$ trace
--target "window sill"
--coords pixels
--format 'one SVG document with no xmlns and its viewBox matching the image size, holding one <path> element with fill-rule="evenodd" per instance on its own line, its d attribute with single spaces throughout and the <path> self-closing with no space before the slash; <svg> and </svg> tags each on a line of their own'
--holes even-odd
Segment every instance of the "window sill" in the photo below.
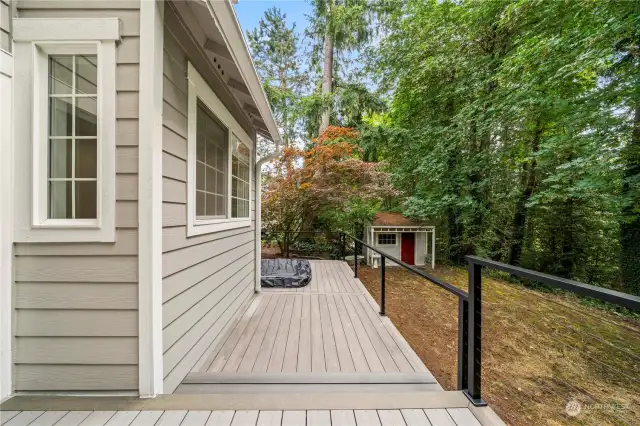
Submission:
<svg viewBox="0 0 640 426">
<path fill-rule="evenodd" d="M 224 231 L 240 228 L 249 227 L 251 226 L 251 220 L 248 218 L 244 219 L 239 219 L 227 220 L 220 222 L 215 223 L 191 224 L 187 227 L 187 237 L 219 232 Z"/>
<path fill-rule="evenodd" d="M 91 242 L 110 243 L 115 243 L 115 226 L 106 226 L 98 227 L 94 220 L 92 224 L 67 223 L 53 225 L 45 221 L 44 223 L 37 226 L 16 229 L 15 236 L 15 242 L 67 243 L 87 243 Z"/>
<path fill-rule="evenodd" d="M 100 228 L 99 221 L 96 219 L 82 219 L 78 220 L 58 219 L 47 219 L 41 223 L 32 225 L 33 228 L 40 229 L 78 229 L 99 230 Z"/>
</svg>

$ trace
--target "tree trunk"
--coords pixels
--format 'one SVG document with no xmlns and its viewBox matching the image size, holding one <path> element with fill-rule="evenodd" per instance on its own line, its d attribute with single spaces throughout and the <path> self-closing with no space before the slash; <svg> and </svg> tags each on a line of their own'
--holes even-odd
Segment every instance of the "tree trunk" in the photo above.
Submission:
<svg viewBox="0 0 640 426">
<path fill-rule="evenodd" d="M 526 205 L 533 194 L 535 187 L 536 163 L 535 156 L 538 150 L 542 130 L 539 121 L 537 121 L 534 135 L 532 139 L 531 149 L 532 161 L 523 165 L 522 178 L 521 176 L 522 191 L 516 202 L 514 218 L 512 224 L 513 231 L 509 253 L 509 264 L 519 266 L 520 262 L 525 235 L 527 216 L 527 209 Z"/>
<path fill-rule="evenodd" d="M 325 34 L 323 67 L 322 88 L 322 96 L 327 95 L 332 93 L 334 55 L 333 48 L 333 41 L 328 24 Z M 326 109 L 323 111 L 319 128 L 319 135 L 330 125 L 331 106 L 329 104 Z"/>
<path fill-rule="evenodd" d="M 622 214 L 623 218 L 620 227 L 620 243 L 621 247 L 620 266 L 623 287 L 624 291 L 640 296 L 640 214 L 636 210 L 640 200 L 632 199 L 627 202 Z M 622 191 L 623 197 L 632 197 L 634 192 L 629 180 L 640 175 L 640 105 L 635 108 L 633 132 L 631 140 L 624 153 L 625 167 L 623 174 L 624 181 Z"/>
</svg>

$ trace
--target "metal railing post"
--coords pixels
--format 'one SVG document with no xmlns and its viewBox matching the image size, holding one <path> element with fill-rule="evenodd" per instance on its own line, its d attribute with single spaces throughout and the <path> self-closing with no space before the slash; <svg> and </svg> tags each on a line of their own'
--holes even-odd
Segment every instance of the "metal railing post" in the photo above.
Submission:
<svg viewBox="0 0 640 426">
<path fill-rule="evenodd" d="M 341 233 L 340 236 L 340 259 L 345 260 L 345 242 L 346 238 L 344 233 Z"/>
<path fill-rule="evenodd" d="M 469 306 L 468 301 L 461 297 L 459 297 L 458 330 L 458 390 L 466 390 L 468 387 L 468 318 Z"/>
<path fill-rule="evenodd" d="M 482 283 L 481 274 L 482 266 L 469 261 L 468 268 L 468 277 L 469 283 L 468 287 L 469 308 L 468 331 L 468 387 L 465 393 L 472 403 L 477 406 L 483 406 L 487 404 L 481 399 L 481 352 L 482 328 L 481 301 Z"/>
<path fill-rule="evenodd" d="M 357 240 L 354 239 L 354 278 L 357 278 L 358 276 L 358 244 Z"/>
<path fill-rule="evenodd" d="M 381 277 L 381 292 L 380 311 L 380 315 L 385 315 L 386 293 L 386 278 L 385 257 L 381 255 L 381 265 L 380 269 Z"/>
</svg>

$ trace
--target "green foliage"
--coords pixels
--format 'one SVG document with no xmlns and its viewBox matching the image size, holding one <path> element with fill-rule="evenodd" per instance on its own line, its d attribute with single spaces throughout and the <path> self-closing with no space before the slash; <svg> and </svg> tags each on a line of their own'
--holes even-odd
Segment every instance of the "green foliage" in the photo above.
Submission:
<svg viewBox="0 0 640 426">
<path fill-rule="evenodd" d="M 437 222 L 450 261 L 461 262 L 464 255 L 473 253 L 575 279 L 640 293 L 640 48 L 640 2 L 608 2 L 591 0 L 553 1 L 532 0 L 508 1 L 465 1 L 411 0 L 389 3 L 380 21 L 385 25 L 378 50 L 370 52 L 369 70 L 377 75 L 382 88 L 393 92 L 390 111 L 384 120 L 369 120 L 360 130 L 365 158 L 387 160 L 395 187 L 406 194 L 405 213 Z"/>
<path fill-rule="evenodd" d="M 263 82 L 264 89 L 269 101 L 277 123 L 283 134 L 283 140 L 286 146 L 298 136 L 297 124 L 302 119 L 302 112 L 300 102 L 307 77 L 301 69 L 301 60 L 298 51 L 299 38 L 295 30 L 295 23 L 289 28 L 286 23 L 286 16 L 279 9 L 274 7 L 266 11 L 264 16 L 259 22 L 258 27 L 247 33 L 247 38 L 253 54 L 254 62 Z"/>
<path fill-rule="evenodd" d="M 380 200 L 363 199 L 358 197 L 354 197 L 349 199 L 342 205 L 337 208 L 324 209 L 320 211 L 316 220 L 316 226 L 320 229 L 325 229 L 330 231 L 341 230 L 351 233 L 358 232 L 364 227 L 364 224 L 372 220 L 376 212 L 380 210 L 381 203 Z"/>
</svg>

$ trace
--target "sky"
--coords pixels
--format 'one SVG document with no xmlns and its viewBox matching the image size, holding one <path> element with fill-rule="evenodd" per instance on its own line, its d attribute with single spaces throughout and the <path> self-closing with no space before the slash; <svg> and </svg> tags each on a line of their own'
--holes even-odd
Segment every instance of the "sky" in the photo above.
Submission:
<svg viewBox="0 0 640 426">
<path fill-rule="evenodd" d="M 303 0 L 281 0 L 277 1 L 259 0 L 239 0 L 235 7 L 237 15 L 244 33 L 257 27 L 259 20 L 263 17 L 266 10 L 272 7 L 280 8 L 286 15 L 288 27 L 295 22 L 297 31 L 301 34 L 306 26 L 307 21 L 305 15 L 311 13 L 311 5 L 307 2 Z"/>
</svg>

